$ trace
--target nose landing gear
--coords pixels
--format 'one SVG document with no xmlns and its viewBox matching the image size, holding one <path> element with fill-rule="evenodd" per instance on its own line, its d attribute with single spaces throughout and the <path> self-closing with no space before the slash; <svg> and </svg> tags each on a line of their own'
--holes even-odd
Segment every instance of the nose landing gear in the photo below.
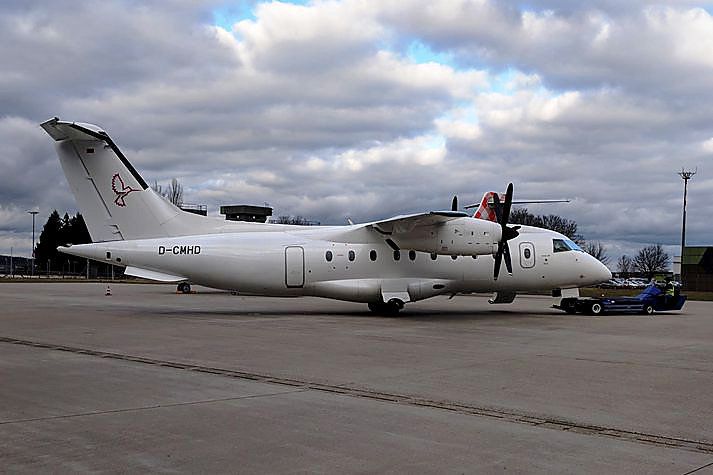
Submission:
<svg viewBox="0 0 713 475">
<path fill-rule="evenodd" d="M 385 303 L 380 302 L 378 303 L 369 303 L 368 308 L 374 313 L 384 315 L 396 315 L 404 307 L 404 303 L 402 300 L 394 298 Z"/>
</svg>

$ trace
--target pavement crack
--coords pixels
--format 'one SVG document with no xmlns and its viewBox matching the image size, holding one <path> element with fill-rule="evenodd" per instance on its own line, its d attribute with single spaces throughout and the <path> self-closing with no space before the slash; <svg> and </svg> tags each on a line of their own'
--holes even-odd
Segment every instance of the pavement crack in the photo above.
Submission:
<svg viewBox="0 0 713 475">
<path fill-rule="evenodd" d="M 92 411 L 34 418 L 19 419 L 4 421 L 0 421 L 0 425 L 7 425 L 21 423 L 68 419 L 81 417 L 132 412 L 136 412 L 148 410 L 186 406 L 224 402 L 277 396 L 307 391 L 307 389 L 297 389 L 289 391 L 283 391 L 252 395 L 230 397 L 175 403 L 150 405 L 144 406 L 96 411 Z"/>
<path fill-rule="evenodd" d="M 412 395 L 393 393 L 349 385 L 322 383 L 305 379 L 283 377 L 243 370 L 237 370 L 164 360 L 139 356 L 5 337 L 0 337 L 0 343 L 13 344 L 123 361 L 185 371 L 191 371 L 244 380 L 248 380 L 290 387 L 294 389 L 280 393 L 230 398 L 224 400 L 271 396 L 313 390 L 348 397 L 368 399 L 388 404 L 396 404 L 440 410 L 479 417 L 485 417 L 552 430 L 577 432 L 582 435 L 603 437 L 636 443 L 713 454 L 713 442 L 675 437 L 661 434 L 652 434 L 612 427 L 599 426 L 555 417 L 532 415 L 512 410 L 482 406 L 473 403 L 433 400 Z M 137 408 L 110 410 L 103 413 L 120 412 L 153 409 L 171 405 L 159 405 Z M 47 419 L 53 419 L 101 414 L 102 412 L 91 412 L 84 414 L 48 417 Z M 211 400 L 173 404 L 175 406 L 216 402 L 221 400 Z M 0 423 L 27 422 L 27 420 Z"/>
<path fill-rule="evenodd" d="M 683 475 L 688 475 L 692 474 L 709 467 L 713 466 L 713 462 L 709 462 L 711 463 L 706 464 L 695 469 L 684 473 Z"/>
</svg>

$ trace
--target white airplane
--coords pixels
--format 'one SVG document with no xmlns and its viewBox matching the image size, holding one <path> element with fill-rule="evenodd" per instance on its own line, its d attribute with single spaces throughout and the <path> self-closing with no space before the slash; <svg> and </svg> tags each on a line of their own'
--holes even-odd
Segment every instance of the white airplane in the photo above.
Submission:
<svg viewBox="0 0 713 475">
<path fill-rule="evenodd" d="M 124 267 L 127 275 L 166 282 L 193 283 L 250 295 L 275 296 L 313 296 L 364 303 L 377 313 L 396 313 L 407 303 L 439 295 L 480 292 L 495 292 L 491 303 L 511 303 L 517 292 L 571 289 L 610 280 L 610 270 L 561 233 L 529 226 L 507 226 L 514 187 L 510 184 L 501 206 L 498 193 L 487 193 L 476 214 L 485 220 L 458 211 L 456 198 L 450 211 L 436 211 L 400 216 L 374 222 L 336 226 L 302 226 L 228 221 L 184 212 L 153 191 L 102 128 L 89 124 L 61 121 L 55 117 L 40 125 L 56 142 L 56 149 L 63 169 L 87 225 L 93 243 L 58 248 L 62 252 Z M 503 259 L 508 273 L 499 276 Z"/>
</svg>

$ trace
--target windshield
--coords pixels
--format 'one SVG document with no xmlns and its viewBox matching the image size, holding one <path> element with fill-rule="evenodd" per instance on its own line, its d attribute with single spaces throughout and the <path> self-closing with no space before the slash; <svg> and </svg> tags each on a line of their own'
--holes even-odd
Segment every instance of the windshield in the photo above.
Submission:
<svg viewBox="0 0 713 475">
<path fill-rule="evenodd" d="M 568 239 L 553 239 L 553 252 L 579 251 L 583 252 L 581 248 L 577 244 L 572 241 Z"/>
</svg>

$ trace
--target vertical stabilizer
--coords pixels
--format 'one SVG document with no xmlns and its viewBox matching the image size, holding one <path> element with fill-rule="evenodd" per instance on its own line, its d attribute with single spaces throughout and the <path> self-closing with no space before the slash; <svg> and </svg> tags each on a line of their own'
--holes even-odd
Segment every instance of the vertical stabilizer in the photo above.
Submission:
<svg viewBox="0 0 713 475">
<path fill-rule="evenodd" d="M 501 203 L 505 200 L 505 194 L 499 194 L 496 192 L 491 191 L 484 194 L 479 206 L 474 215 L 475 218 L 487 220 L 494 222 L 497 222 L 497 214 L 496 214 L 494 197 L 497 195 Z"/>
<path fill-rule="evenodd" d="M 191 228 L 195 229 L 194 222 L 198 216 L 190 215 L 169 203 L 150 188 L 106 133 L 95 125 L 61 121 L 56 118 L 43 122 L 41 126 L 56 142 L 56 149 L 64 172 L 86 222 L 91 237 L 94 242 L 133 239 L 164 237 L 174 235 L 189 234 Z"/>
</svg>

